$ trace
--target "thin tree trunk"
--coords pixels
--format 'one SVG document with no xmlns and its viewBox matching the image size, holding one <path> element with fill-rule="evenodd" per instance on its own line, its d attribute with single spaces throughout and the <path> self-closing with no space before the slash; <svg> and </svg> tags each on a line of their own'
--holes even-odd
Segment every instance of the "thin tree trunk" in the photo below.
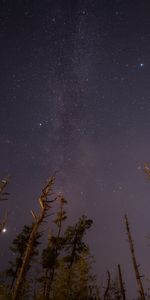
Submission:
<svg viewBox="0 0 150 300">
<path fill-rule="evenodd" d="M 7 196 L 9 194 L 4 192 L 4 191 L 9 182 L 10 178 L 9 177 L 6 179 L 0 180 L 0 201 L 7 200 L 7 198 L 4 199 L 3 196 Z M 6 225 L 8 217 L 7 212 L 6 212 L 1 223 L 0 224 L 0 233 L 3 231 Z"/>
<path fill-rule="evenodd" d="M 70 263 L 68 267 L 68 276 L 67 283 L 68 287 L 66 300 L 70 300 L 72 291 L 72 285 L 71 281 L 72 269 L 75 257 L 76 247 L 78 235 L 77 228 L 76 231 L 75 236 L 73 242 L 73 246 L 71 254 L 71 258 Z"/>
<path fill-rule="evenodd" d="M 107 273 L 108 277 L 107 281 L 107 285 L 104 295 L 104 300 L 107 300 L 108 298 L 108 293 L 110 288 L 110 284 L 111 278 L 109 270 Z"/>
<path fill-rule="evenodd" d="M 15 271 L 15 273 L 12 280 L 10 287 L 10 290 L 12 290 L 16 279 L 17 277 L 18 272 L 19 268 L 18 266 Z"/>
<path fill-rule="evenodd" d="M 128 237 L 128 239 L 130 247 L 131 254 L 133 265 L 134 270 L 137 284 L 138 290 L 139 295 L 141 300 L 145 300 L 145 295 L 143 285 L 141 279 L 142 276 L 140 275 L 138 267 L 136 260 L 135 249 L 134 251 L 134 246 L 131 234 L 130 227 L 128 221 L 127 215 L 125 215 L 125 224 Z"/>
<path fill-rule="evenodd" d="M 48 270 L 50 271 L 46 273 L 48 274 L 46 277 L 46 281 L 47 281 L 45 285 L 44 298 L 46 300 L 48 300 L 50 297 L 51 290 L 55 275 L 56 262 L 58 254 L 58 246 L 56 246 L 54 250 L 54 262 L 52 270 Z M 59 197 L 60 201 L 60 219 L 58 223 L 58 227 L 57 240 L 60 238 L 62 226 L 62 221 L 61 217 L 63 213 L 63 209 L 64 205 L 65 204 L 64 199 L 63 197 Z"/>
<path fill-rule="evenodd" d="M 27 245 L 25 252 L 25 253 L 20 271 L 16 280 L 16 284 L 13 293 L 12 300 L 17 300 L 21 299 L 20 296 L 20 294 L 23 282 L 24 281 L 27 270 L 28 265 L 30 261 L 30 257 L 31 257 L 33 251 L 33 247 L 39 227 L 43 221 L 46 216 L 47 211 L 49 207 L 48 203 L 47 198 L 52 188 L 53 183 L 54 181 L 54 177 L 51 177 L 48 183 L 44 189 L 42 190 L 42 194 L 40 198 L 39 199 L 41 210 L 38 216 L 32 211 L 32 214 L 35 220 L 35 222 L 33 225 L 32 231 L 31 231 Z"/>
<path fill-rule="evenodd" d="M 122 274 L 120 264 L 118 264 L 118 271 L 119 277 L 120 289 L 122 297 L 123 300 L 126 300 L 126 297 L 124 285 L 122 277 Z"/>
</svg>

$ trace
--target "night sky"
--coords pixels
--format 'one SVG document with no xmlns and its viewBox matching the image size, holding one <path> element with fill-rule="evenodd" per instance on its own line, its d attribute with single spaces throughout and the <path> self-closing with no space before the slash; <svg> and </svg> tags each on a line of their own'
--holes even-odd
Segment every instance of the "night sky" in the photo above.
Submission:
<svg viewBox="0 0 150 300">
<path fill-rule="evenodd" d="M 8 203 L 1 203 L 1 216 L 7 208 L 9 212 L 7 231 L 2 237 L 1 256 L 6 263 L 9 255 L 8 247 L 15 236 L 24 225 L 32 221 L 30 210 L 38 207 L 37 199 L 47 178 L 58 170 L 55 187 L 57 191 L 62 191 L 68 202 L 69 223 L 73 221 L 83 213 L 94 220 L 93 228 L 89 234 L 89 242 L 96 261 L 95 269 L 100 279 L 104 277 L 108 268 L 115 276 L 116 264 L 121 263 L 124 272 L 127 276 L 128 286 L 131 291 L 134 284 L 134 275 L 131 271 L 129 249 L 123 221 L 124 212 L 128 214 L 136 247 L 138 261 L 141 265 L 141 273 L 146 275 L 146 279 L 150 274 L 150 250 L 146 236 L 150 235 L 150 185 L 143 171 L 143 165 L 150 162 L 150 2 L 146 0 L 48 0 L 0 0 L 0 158 L 1 178 L 11 174 L 11 180 L 8 190 L 10 194 Z"/>
</svg>

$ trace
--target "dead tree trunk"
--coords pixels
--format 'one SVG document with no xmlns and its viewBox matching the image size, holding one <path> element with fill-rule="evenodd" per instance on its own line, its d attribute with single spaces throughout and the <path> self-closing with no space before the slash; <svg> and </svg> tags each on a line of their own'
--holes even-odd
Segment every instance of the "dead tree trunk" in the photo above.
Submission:
<svg viewBox="0 0 150 300">
<path fill-rule="evenodd" d="M 43 188 L 42 193 L 39 199 L 40 207 L 40 211 L 39 215 L 36 215 L 32 210 L 31 212 L 34 219 L 33 227 L 31 232 L 29 238 L 25 252 L 21 268 L 20 269 L 18 276 L 16 280 L 16 284 L 13 293 L 12 300 L 17 300 L 21 299 L 20 293 L 21 291 L 22 285 L 26 275 L 28 265 L 29 265 L 31 255 L 32 255 L 33 248 L 34 242 L 36 238 L 36 235 L 38 231 L 41 224 L 46 216 L 48 209 L 50 208 L 49 203 L 49 202 L 53 202 L 55 200 L 49 201 L 48 202 L 48 197 L 52 189 L 52 186 L 54 182 L 54 177 L 51 177 L 44 189 Z"/>
<path fill-rule="evenodd" d="M 54 279 L 55 274 L 56 264 L 58 253 L 58 246 L 57 244 L 54 248 L 54 263 L 51 271 L 50 269 L 48 273 L 48 270 L 46 270 L 45 278 L 46 278 L 44 293 L 44 299 L 46 300 L 50 299 L 50 295 L 51 289 Z M 60 211 L 58 213 L 56 218 L 54 222 L 57 224 L 58 228 L 57 237 L 57 241 L 60 238 L 62 226 L 62 222 L 67 218 L 66 215 L 65 211 L 63 210 L 64 206 L 67 202 L 64 198 L 63 196 L 59 196 L 58 199 L 60 202 Z"/>
<path fill-rule="evenodd" d="M 7 185 L 9 182 L 10 178 L 8 177 L 9 178 L 0 180 L 0 196 L 5 195 L 8 193 L 4 193 L 4 190 Z M 0 199 L 1 200 L 6 200 L 4 199 Z"/>
<path fill-rule="evenodd" d="M 0 201 L 1 201 L 7 200 L 7 196 L 9 194 L 5 192 L 4 191 L 9 182 L 9 178 L 10 180 L 9 176 L 7 179 L 0 180 Z M 1 223 L 0 224 L 0 233 L 3 232 L 4 229 L 6 225 L 8 217 L 7 212 L 6 212 Z"/>
<path fill-rule="evenodd" d="M 123 300 L 126 300 L 126 297 L 124 285 L 122 277 L 122 274 L 120 264 L 118 264 L 118 268 L 119 280 L 121 295 Z"/>
<path fill-rule="evenodd" d="M 7 231 L 5 229 L 5 227 L 7 223 L 8 217 L 7 212 L 6 212 L 3 218 L 3 219 L 0 224 L 0 233 Z"/>
<path fill-rule="evenodd" d="M 108 276 L 107 281 L 107 285 L 103 298 L 105 299 L 103 300 L 107 300 L 109 295 L 107 294 L 109 294 L 111 279 L 110 273 L 108 270 L 107 274 Z"/>
<path fill-rule="evenodd" d="M 128 237 L 128 239 L 130 247 L 131 254 L 133 265 L 134 270 L 136 278 L 137 285 L 139 294 L 141 300 L 145 300 L 145 295 L 143 285 L 141 279 L 142 276 L 140 275 L 138 267 L 136 260 L 135 249 L 134 251 L 134 246 L 132 238 L 130 229 L 128 221 L 127 215 L 125 215 L 125 224 Z"/>
</svg>

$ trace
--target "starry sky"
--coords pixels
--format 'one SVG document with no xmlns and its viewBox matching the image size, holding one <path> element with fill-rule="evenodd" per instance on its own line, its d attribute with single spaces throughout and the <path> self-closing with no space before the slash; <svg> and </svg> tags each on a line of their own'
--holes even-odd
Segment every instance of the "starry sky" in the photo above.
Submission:
<svg viewBox="0 0 150 300">
<path fill-rule="evenodd" d="M 131 290 L 134 283 L 134 276 L 131 272 L 129 250 L 123 220 L 124 213 L 128 214 L 136 246 L 138 261 L 141 265 L 141 271 L 148 277 L 150 273 L 149 259 L 150 253 L 147 237 L 150 233 L 150 223 L 149 219 L 150 203 L 150 185 L 143 171 L 143 163 L 150 163 L 150 17 L 150 3 L 146 0 L 75 0 L 29 0 L 0 0 L 0 156 L 1 178 L 11 174 L 11 181 L 8 189 L 10 193 L 9 200 L 1 205 L 1 215 L 7 209 L 9 213 L 9 221 L 7 225 L 7 233 L 2 236 L 3 244 L 2 260 L 7 261 L 9 254 L 6 255 L 9 244 L 24 224 L 31 223 L 30 208 L 38 209 L 37 198 L 46 179 L 56 171 L 56 190 L 63 192 L 69 203 L 68 208 L 70 222 L 75 220 L 79 216 L 84 213 L 94 220 L 93 228 L 89 234 L 89 241 L 96 260 L 96 271 L 103 280 L 107 269 L 115 274 L 116 265 L 121 262 L 124 273 L 128 275 L 127 284 Z"/>
</svg>

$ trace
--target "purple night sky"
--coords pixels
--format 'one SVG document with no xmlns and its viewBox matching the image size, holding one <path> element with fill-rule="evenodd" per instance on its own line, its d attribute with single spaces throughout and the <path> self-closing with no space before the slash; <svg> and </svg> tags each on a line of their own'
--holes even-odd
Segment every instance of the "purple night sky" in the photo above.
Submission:
<svg viewBox="0 0 150 300">
<path fill-rule="evenodd" d="M 30 210 L 38 207 L 37 199 L 46 179 L 57 170 L 56 182 L 55 186 L 57 191 L 62 191 L 68 202 L 69 222 L 75 221 L 77 217 L 84 213 L 95 221 L 89 235 L 89 242 L 96 261 L 95 269 L 100 279 L 105 277 L 108 268 L 115 276 L 117 263 L 121 263 L 130 292 L 134 284 L 134 275 L 132 271 L 129 249 L 122 216 L 127 213 L 130 222 L 136 248 L 138 261 L 141 265 L 141 273 L 146 275 L 145 282 L 150 273 L 150 250 L 146 236 L 150 235 L 150 185 L 143 171 L 143 165 L 150 162 L 150 1 L 136 0 L 75 0 L 21 0 L 0 0 L 0 134 L 1 178 L 11 174 L 11 181 L 8 188 L 10 194 L 8 202 L 1 203 L 1 217 L 6 209 L 10 212 L 7 227 L 7 233 L 2 236 L 1 259 L 5 265 L 8 260 L 11 241 L 24 225 L 32 221 Z"/>
</svg>

